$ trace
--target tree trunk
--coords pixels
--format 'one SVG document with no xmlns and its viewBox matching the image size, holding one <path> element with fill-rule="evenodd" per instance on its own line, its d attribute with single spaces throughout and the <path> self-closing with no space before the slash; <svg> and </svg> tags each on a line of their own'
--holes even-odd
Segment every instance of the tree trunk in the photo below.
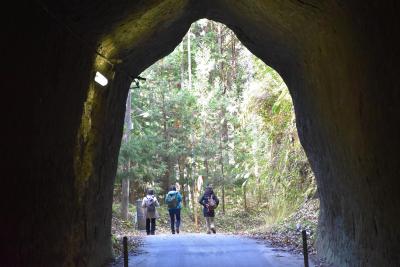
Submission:
<svg viewBox="0 0 400 267">
<path fill-rule="evenodd" d="M 247 205 L 247 196 L 246 198 L 247 190 L 247 181 L 243 186 L 243 195 L 244 205 L 244 209 L 246 212 L 248 208 Z"/>
<path fill-rule="evenodd" d="M 221 198 L 222 202 L 222 213 L 225 214 L 225 188 L 224 165 L 224 156 L 223 158 L 225 144 L 227 140 L 227 122 L 225 116 L 226 111 L 223 105 L 221 107 L 220 118 L 222 122 L 220 129 L 220 158 L 221 174 L 222 194 Z M 219 66 L 219 73 L 221 82 L 221 86 L 223 89 L 222 95 L 224 96 L 226 94 L 227 86 L 225 68 L 224 63 L 221 59 Z M 217 37 L 218 44 L 220 56 L 222 59 L 224 51 L 223 46 L 224 42 L 223 31 L 223 26 L 220 24 L 218 24 L 218 28 Z"/>
<path fill-rule="evenodd" d="M 130 181 L 129 186 L 129 202 L 133 204 L 134 204 L 136 200 L 135 199 L 137 195 L 136 193 L 135 186 L 133 181 Z"/>
<path fill-rule="evenodd" d="M 141 198 L 142 197 L 143 189 L 138 182 L 139 181 L 133 180 L 129 182 L 130 191 L 129 195 L 130 203 L 135 204 L 137 200 Z"/>
<path fill-rule="evenodd" d="M 162 107 L 163 127 L 163 134 L 164 140 L 166 144 L 166 151 L 170 150 L 169 149 L 169 138 L 167 126 L 167 117 L 165 103 L 165 95 L 163 91 L 162 94 Z M 164 155 L 163 160 L 167 165 L 167 169 L 162 178 L 162 184 L 161 182 L 165 194 L 166 193 L 167 193 L 171 184 L 170 181 L 171 169 L 170 165 L 171 165 L 169 156 L 165 156 Z"/>
<path fill-rule="evenodd" d="M 127 177 L 122 179 L 122 183 L 121 184 L 122 188 L 121 209 L 121 218 L 127 221 L 128 217 L 129 195 L 129 178 Z M 129 142 L 130 131 L 131 131 L 133 127 L 131 117 L 131 92 L 129 89 L 126 103 L 125 122 L 126 127 L 123 139 L 124 142 Z M 130 168 L 130 163 L 128 160 L 127 167 L 128 172 Z"/>
<path fill-rule="evenodd" d="M 179 176 L 179 182 L 182 186 L 181 187 L 182 196 L 183 200 L 183 206 L 186 207 L 186 201 L 185 196 L 186 198 L 185 189 L 185 184 L 184 169 L 185 157 L 181 156 L 178 160 Z"/>
<path fill-rule="evenodd" d="M 224 168 L 223 164 L 221 164 L 222 176 L 222 214 L 225 214 L 225 184 L 224 175 L 223 166 Z"/>
<path fill-rule="evenodd" d="M 190 184 L 190 202 L 192 210 L 194 220 L 196 220 L 195 209 L 195 203 L 196 199 L 195 201 L 194 190 L 194 186 L 193 186 L 195 183 L 192 178 L 192 180 Z"/>
<path fill-rule="evenodd" d="M 187 185 L 188 184 L 184 183 L 181 188 L 182 188 L 182 199 L 183 207 L 185 207 L 186 209 L 187 205 Z"/>
<path fill-rule="evenodd" d="M 186 179 L 187 187 L 188 198 L 189 202 L 186 204 L 190 207 L 188 208 L 192 208 L 193 207 L 193 203 L 192 196 L 193 196 L 192 191 L 191 178 L 192 180 L 191 173 L 191 168 L 190 164 L 185 164 L 185 167 L 187 171 L 187 175 Z"/>
<path fill-rule="evenodd" d="M 123 139 L 124 142 L 129 142 L 130 131 L 134 128 L 133 127 L 131 115 L 131 90 L 128 91 L 128 92 L 126 104 L 126 109 L 124 123 L 126 127 L 124 132 Z"/>
<path fill-rule="evenodd" d="M 255 170 L 254 172 L 256 177 L 257 189 L 257 204 L 259 204 L 261 203 L 262 191 L 261 178 L 259 172 L 259 168 L 257 158 L 255 158 Z"/>
<path fill-rule="evenodd" d="M 230 76 L 229 74 L 230 80 L 230 85 L 233 83 L 235 83 L 237 74 L 237 57 L 236 42 L 236 38 L 234 37 L 230 39 L 232 40 L 231 43 L 231 64 L 232 72 Z"/>
<path fill-rule="evenodd" d="M 218 24 L 217 39 L 218 46 L 219 50 L 220 58 L 224 57 L 223 56 L 224 50 L 223 44 L 224 44 L 223 30 L 223 26 L 220 24 Z M 226 82 L 226 76 L 225 69 L 225 65 L 223 60 L 220 60 L 219 65 L 219 74 L 221 82 L 221 85 L 223 89 L 223 94 L 225 94 L 227 89 Z"/>
<path fill-rule="evenodd" d="M 225 214 L 225 187 L 224 170 L 223 153 L 222 139 L 223 139 L 221 135 L 220 137 L 220 158 L 221 176 L 222 194 L 221 198 L 222 202 L 222 214 Z"/>
<path fill-rule="evenodd" d="M 184 86 L 184 76 L 185 68 L 184 59 L 185 55 L 184 48 L 184 43 L 182 40 L 181 44 L 180 48 L 181 48 L 182 55 L 181 64 L 181 78 L 180 76 L 181 80 L 180 87 L 182 90 Z"/>
<path fill-rule="evenodd" d="M 198 209 L 199 203 L 198 205 L 199 192 L 197 186 L 197 179 L 195 178 L 193 180 L 192 188 L 193 186 L 193 210 L 194 218 L 196 229 L 198 229 L 199 223 Z M 194 173 L 194 178 L 195 176 L 195 174 Z"/>
<path fill-rule="evenodd" d="M 188 89 L 191 90 L 192 81 L 191 64 L 191 35 L 190 28 L 187 34 L 188 42 L 187 41 L 188 49 L 188 55 L 187 53 L 188 59 Z"/>
<path fill-rule="evenodd" d="M 124 178 L 123 180 L 122 178 L 122 192 L 121 211 L 121 218 L 124 220 L 128 220 L 128 215 L 129 197 L 129 179 Z"/>
<path fill-rule="evenodd" d="M 197 165 L 193 164 L 192 170 L 193 184 L 192 182 L 193 192 L 193 207 L 195 223 L 196 229 L 198 226 L 198 221 L 197 204 L 197 189 L 196 166 Z"/>
<path fill-rule="evenodd" d="M 205 175 L 204 183 L 207 185 L 209 182 L 209 162 L 207 156 L 206 157 L 204 161 L 204 164 L 206 172 L 206 177 Z"/>
</svg>

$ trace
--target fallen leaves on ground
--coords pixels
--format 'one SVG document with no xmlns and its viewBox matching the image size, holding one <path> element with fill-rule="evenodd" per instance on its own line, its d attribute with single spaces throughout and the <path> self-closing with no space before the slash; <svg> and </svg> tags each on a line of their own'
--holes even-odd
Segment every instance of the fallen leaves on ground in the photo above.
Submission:
<svg viewBox="0 0 400 267">
<path fill-rule="evenodd" d="M 270 226 L 265 225 L 265 218 L 260 215 L 260 211 L 251 210 L 246 212 L 238 207 L 231 207 L 224 215 L 219 208 L 216 213 L 216 227 L 218 233 L 233 234 L 246 236 L 292 253 L 301 253 L 303 251 L 301 230 L 306 230 L 308 239 L 308 250 L 311 259 L 312 257 L 319 267 L 325 266 L 322 260 L 316 258 L 316 250 L 315 243 L 319 211 L 319 203 L 318 199 L 312 199 L 307 201 L 295 212 L 277 224 Z M 114 252 L 116 256 L 122 255 L 122 240 L 123 236 L 128 236 L 129 250 L 131 254 L 140 252 L 139 248 L 142 243 L 142 238 L 147 233 L 136 229 L 132 217 L 128 222 L 121 220 L 116 216 L 113 216 L 112 227 L 112 232 L 114 240 L 113 245 Z M 199 212 L 198 216 L 198 225 L 196 226 L 194 222 L 194 214 L 188 209 L 183 209 L 181 213 L 181 233 L 192 233 L 205 232 L 205 219 Z M 165 233 L 170 233 L 170 226 L 168 210 L 164 207 L 159 208 L 160 217 L 157 222 L 156 234 Z"/>
</svg>

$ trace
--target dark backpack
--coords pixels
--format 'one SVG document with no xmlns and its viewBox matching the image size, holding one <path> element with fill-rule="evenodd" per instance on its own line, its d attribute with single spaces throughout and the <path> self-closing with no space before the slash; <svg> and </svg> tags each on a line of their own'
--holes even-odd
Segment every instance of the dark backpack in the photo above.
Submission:
<svg viewBox="0 0 400 267">
<path fill-rule="evenodd" d="M 214 210 L 216 207 L 216 202 L 213 196 L 214 195 L 210 195 L 208 198 L 208 209 L 210 210 Z"/>
<path fill-rule="evenodd" d="M 155 205 L 155 201 L 154 197 L 147 197 L 146 202 L 146 203 L 147 212 L 155 212 L 156 208 Z"/>
<path fill-rule="evenodd" d="M 177 196 L 177 192 L 173 192 L 175 193 L 168 193 L 167 197 L 166 198 L 166 202 L 167 204 L 169 209 L 176 208 L 178 204 Z"/>
</svg>

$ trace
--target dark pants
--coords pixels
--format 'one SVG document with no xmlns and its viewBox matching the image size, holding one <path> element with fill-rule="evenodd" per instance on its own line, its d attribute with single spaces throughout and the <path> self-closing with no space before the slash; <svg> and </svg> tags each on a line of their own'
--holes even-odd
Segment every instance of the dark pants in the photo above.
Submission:
<svg viewBox="0 0 400 267">
<path fill-rule="evenodd" d="M 146 221 L 146 231 L 148 235 L 151 234 L 155 234 L 156 223 L 156 219 L 154 218 L 150 218 L 152 219 L 147 218 Z"/>
<path fill-rule="evenodd" d="M 180 209 L 169 209 L 170 220 L 171 224 L 171 230 L 174 234 L 175 232 L 175 225 L 177 230 L 178 228 L 179 230 L 181 218 L 180 217 Z M 176 226 L 175 223 L 175 219 L 176 221 Z"/>
</svg>

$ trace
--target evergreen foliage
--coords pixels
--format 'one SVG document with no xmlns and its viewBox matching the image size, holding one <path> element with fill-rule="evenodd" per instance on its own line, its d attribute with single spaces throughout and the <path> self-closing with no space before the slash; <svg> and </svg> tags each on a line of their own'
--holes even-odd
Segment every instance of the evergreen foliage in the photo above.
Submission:
<svg viewBox="0 0 400 267">
<path fill-rule="evenodd" d="M 187 35 L 183 38 L 182 43 L 168 56 L 160 60 L 140 75 L 148 79 L 137 89 L 132 89 L 131 114 L 133 125 L 130 141 L 122 144 L 120 152 L 117 179 L 127 177 L 135 182 L 138 195 L 142 194 L 145 187 L 152 186 L 159 193 L 167 192 L 167 186 L 176 182 L 180 185 L 186 204 L 193 200 L 194 191 L 200 175 L 205 183 L 212 183 L 217 194 L 221 196 L 228 209 L 233 206 L 242 206 L 244 210 L 264 208 L 269 210 L 271 223 L 286 215 L 300 205 L 304 198 L 314 196 L 316 188 L 313 175 L 297 135 L 294 111 L 289 91 L 279 74 L 249 52 L 238 40 L 231 30 L 225 26 L 215 22 L 203 19 L 193 24 L 190 31 L 191 45 L 189 58 L 187 47 Z M 188 71 L 189 59 L 191 64 L 191 84 L 188 84 Z"/>
</svg>

